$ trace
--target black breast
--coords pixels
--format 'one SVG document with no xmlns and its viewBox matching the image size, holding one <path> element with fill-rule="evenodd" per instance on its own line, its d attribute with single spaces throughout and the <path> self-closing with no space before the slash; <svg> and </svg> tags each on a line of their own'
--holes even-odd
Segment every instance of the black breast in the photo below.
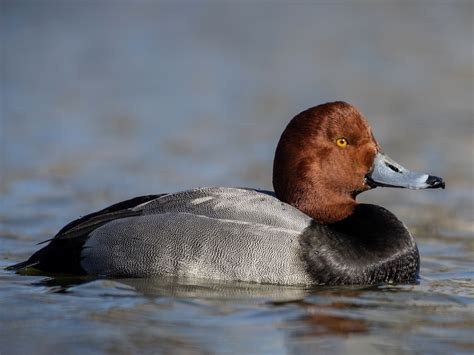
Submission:
<svg viewBox="0 0 474 355">
<path fill-rule="evenodd" d="M 401 221 L 396 218 L 391 212 L 379 206 L 366 204 L 359 204 L 351 216 L 339 222 L 324 226 L 314 221 L 301 235 L 302 257 L 306 265 L 307 271 L 317 284 L 335 285 L 395 283 L 408 283 L 416 281 L 419 270 L 419 254 L 415 241 Z"/>
</svg>

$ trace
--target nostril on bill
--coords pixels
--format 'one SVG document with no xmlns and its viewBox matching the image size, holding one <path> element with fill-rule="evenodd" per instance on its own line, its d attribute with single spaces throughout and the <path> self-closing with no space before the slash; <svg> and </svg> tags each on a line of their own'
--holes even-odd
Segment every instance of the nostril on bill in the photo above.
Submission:
<svg viewBox="0 0 474 355">
<path fill-rule="evenodd" d="M 387 164 L 385 165 L 393 171 L 399 173 L 401 173 L 400 169 L 399 169 L 395 166 L 389 163 L 385 163 Z"/>
</svg>

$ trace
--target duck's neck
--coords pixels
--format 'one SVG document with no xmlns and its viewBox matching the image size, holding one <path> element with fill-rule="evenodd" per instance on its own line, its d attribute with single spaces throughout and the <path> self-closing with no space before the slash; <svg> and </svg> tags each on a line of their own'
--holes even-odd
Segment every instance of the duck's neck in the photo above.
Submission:
<svg viewBox="0 0 474 355">
<path fill-rule="evenodd" d="M 306 190 L 293 190 L 286 194 L 279 195 L 276 190 L 276 194 L 279 199 L 297 208 L 320 223 L 324 224 L 328 224 L 340 221 L 352 215 L 357 204 L 354 198 L 348 194 L 344 193 L 337 194 L 332 191 L 327 191 L 323 188 L 316 186 L 314 188 Z"/>
</svg>

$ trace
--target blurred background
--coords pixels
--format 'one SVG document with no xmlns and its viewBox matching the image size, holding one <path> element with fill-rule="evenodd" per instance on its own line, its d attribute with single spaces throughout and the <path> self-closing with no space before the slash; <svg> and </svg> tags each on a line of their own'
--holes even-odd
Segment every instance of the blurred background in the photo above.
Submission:
<svg viewBox="0 0 474 355">
<path fill-rule="evenodd" d="M 67 221 L 119 201 L 143 194 L 170 192 L 201 186 L 240 186 L 270 189 L 273 153 L 281 133 L 292 116 L 309 107 L 329 101 L 344 100 L 354 104 L 366 115 L 380 144 L 388 155 L 408 168 L 444 177 L 447 190 L 423 191 L 377 189 L 362 195 L 360 200 L 383 205 L 400 217 L 417 237 L 423 259 L 422 274 L 437 281 L 419 286 L 430 300 L 433 293 L 470 298 L 473 294 L 472 269 L 474 222 L 474 88 L 474 14 L 472 1 L 316 1 L 312 2 L 234 1 L 49 1 L 1 0 L 0 165 L 0 266 L 21 260 L 37 248 L 34 243 L 50 238 Z M 453 316 L 453 341 L 444 343 L 435 336 L 440 328 L 427 333 L 426 349 L 445 352 L 465 350 L 468 328 L 458 319 L 465 311 L 462 298 L 460 311 Z M 5 273 L 1 276 L 11 282 L 23 282 L 21 277 Z M 26 307 L 22 302 L 2 305 L 3 309 Z M 13 300 L 22 292 L 12 286 L 8 289 Z M 13 346 L 8 330 L 3 340 Z M 30 334 L 42 334 L 35 327 Z"/>
</svg>

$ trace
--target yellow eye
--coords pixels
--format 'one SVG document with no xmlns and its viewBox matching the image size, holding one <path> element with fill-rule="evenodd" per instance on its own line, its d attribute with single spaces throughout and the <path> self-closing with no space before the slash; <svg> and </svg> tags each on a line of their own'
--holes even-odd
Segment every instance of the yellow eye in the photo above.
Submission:
<svg viewBox="0 0 474 355">
<path fill-rule="evenodd" d="M 344 148 L 347 146 L 348 142 L 346 138 L 340 138 L 336 140 L 336 143 L 339 147 Z"/>
</svg>

